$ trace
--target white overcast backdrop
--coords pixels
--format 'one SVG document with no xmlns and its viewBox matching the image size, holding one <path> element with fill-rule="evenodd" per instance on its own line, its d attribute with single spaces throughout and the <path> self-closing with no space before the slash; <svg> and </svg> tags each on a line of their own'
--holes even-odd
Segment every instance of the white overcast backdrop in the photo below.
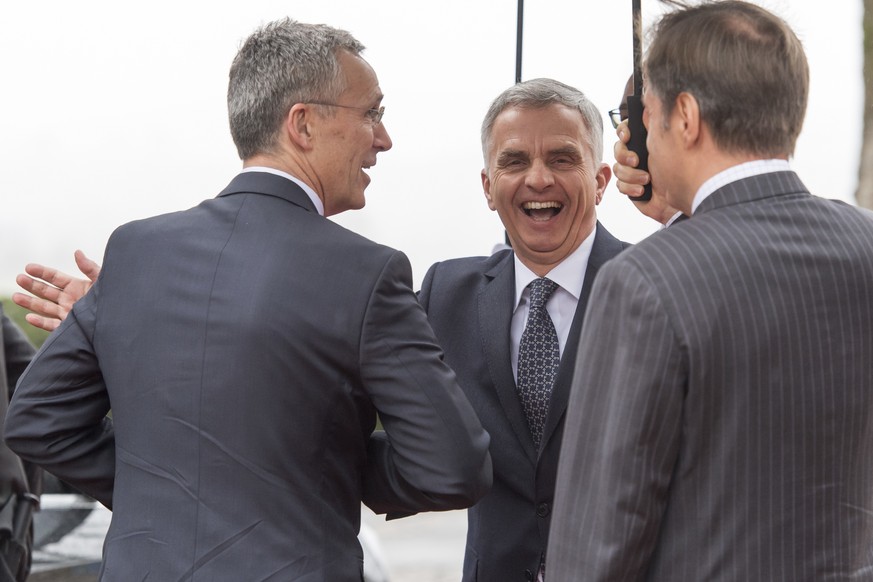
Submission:
<svg viewBox="0 0 873 582">
<path fill-rule="evenodd" d="M 433 261 L 489 252 L 504 236 L 497 214 L 488 210 L 481 192 L 479 124 L 492 98 L 515 80 L 516 0 L 383 0 L 375 3 L 352 0 L 237 0 L 132 2 L 51 0 L 6 2 L 0 12 L 0 164 L 2 240 L 0 255 L 0 295 L 15 290 L 14 277 L 28 261 L 41 262 L 74 272 L 72 252 L 77 247 L 101 261 L 106 240 L 115 227 L 130 220 L 189 207 L 217 194 L 241 167 L 227 129 L 225 102 L 227 71 L 241 40 L 260 24 L 284 16 L 348 29 L 368 47 L 364 56 L 374 66 L 386 97 L 385 124 L 395 143 L 372 170 L 366 209 L 337 216 L 335 220 L 370 238 L 406 251 L 412 261 L 416 286 Z M 813 193 L 851 202 L 855 188 L 862 119 L 861 0 L 810 2 L 761 0 L 793 25 L 806 47 L 813 73 L 809 111 L 793 164 Z M 523 78 L 551 76 L 584 90 L 604 113 L 606 162 L 612 164 L 613 133 L 604 112 L 615 107 L 631 68 L 630 0 L 530 0 L 526 1 Z M 638 214 L 611 183 L 598 216 L 616 236 L 634 242 L 653 232 L 653 223 Z M 655 0 L 645 0 L 645 20 L 651 20 L 661 8 Z"/>
</svg>

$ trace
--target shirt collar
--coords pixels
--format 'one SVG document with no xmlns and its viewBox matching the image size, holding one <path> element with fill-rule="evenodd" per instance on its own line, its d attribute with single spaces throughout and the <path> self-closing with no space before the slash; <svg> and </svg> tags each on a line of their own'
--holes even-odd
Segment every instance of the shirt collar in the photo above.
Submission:
<svg viewBox="0 0 873 582">
<path fill-rule="evenodd" d="M 577 301 L 580 297 L 585 275 L 597 228 L 592 231 L 582 242 L 579 247 L 551 270 L 545 276 L 559 285 L 559 287 L 570 293 Z M 513 311 L 518 308 L 523 293 L 527 286 L 539 277 L 520 261 L 517 255 L 514 255 L 515 269 L 515 301 Z"/>
<path fill-rule="evenodd" d="M 782 171 L 790 171 L 789 161 L 782 159 L 763 159 L 750 161 L 733 166 L 714 175 L 704 182 L 697 191 L 692 202 L 692 215 L 706 198 L 725 185 L 739 180 L 757 175 Z"/>
<path fill-rule="evenodd" d="M 310 186 L 301 180 L 284 171 L 269 167 L 263 166 L 251 166 L 243 168 L 242 172 L 263 172 L 272 174 L 286 178 L 301 187 L 311 200 L 320 216 L 324 216 L 324 207 L 321 199 Z"/>
</svg>

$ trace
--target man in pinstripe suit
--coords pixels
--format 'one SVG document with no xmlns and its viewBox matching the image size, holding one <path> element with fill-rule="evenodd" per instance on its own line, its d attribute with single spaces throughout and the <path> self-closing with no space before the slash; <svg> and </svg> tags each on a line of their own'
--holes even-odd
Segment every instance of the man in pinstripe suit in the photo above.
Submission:
<svg viewBox="0 0 873 582">
<path fill-rule="evenodd" d="M 612 260 L 600 270 L 585 318 L 567 415 L 548 553 L 548 581 L 736 581 L 873 580 L 873 222 L 850 206 L 812 196 L 788 165 L 806 108 L 809 69 L 799 40 L 783 21 L 758 6 L 730 0 L 669 13 L 659 24 L 647 58 L 646 120 L 652 182 L 671 204 L 692 218 L 660 232 Z"/>
</svg>

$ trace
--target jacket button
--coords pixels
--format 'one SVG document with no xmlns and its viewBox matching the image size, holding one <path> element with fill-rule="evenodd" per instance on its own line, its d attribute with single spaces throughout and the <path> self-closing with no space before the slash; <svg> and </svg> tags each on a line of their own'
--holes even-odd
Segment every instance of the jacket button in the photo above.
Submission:
<svg viewBox="0 0 873 582">
<path fill-rule="evenodd" d="M 543 502 L 538 505 L 536 511 L 538 516 L 542 518 L 548 516 L 550 512 L 550 508 L 548 503 Z"/>
<path fill-rule="evenodd" d="M 527 581 L 529 582 L 533 582 L 534 578 L 532 571 L 526 568 L 525 572 L 525 576 Z"/>
</svg>

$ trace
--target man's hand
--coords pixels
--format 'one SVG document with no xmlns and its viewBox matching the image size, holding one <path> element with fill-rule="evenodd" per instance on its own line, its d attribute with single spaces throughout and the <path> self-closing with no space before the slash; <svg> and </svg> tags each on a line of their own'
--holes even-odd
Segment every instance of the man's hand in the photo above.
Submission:
<svg viewBox="0 0 873 582">
<path fill-rule="evenodd" d="M 21 274 L 16 277 L 17 284 L 32 295 L 21 293 L 13 293 L 12 300 L 18 305 L 32 312 L 26 315 L 26 321 L 36 327 L 52 332 L 67 315 L 76 301 L 86 294 L 99 274 L 101 266 L 85 256 L 82 251 L 77 250 L 74 255 L 77 266 L 88 279 L 81 279 L 70 276 L 53 268 L 31 263 L 25 266 L 26 274 Z"/>
<path fill-rule="evenodd" d="M 637 154 L 627 148 L 627 143 L 630 138 L 630 131 L 626 120 L 618 126 L 616 131 L 619 139 L 614 146 L 614 155 L 616 162 L 613 168 L 617 183 L 617 188 L 621 193 L 631 197 L 641 196 L 644 191 L 644 185 L 649 182 L 650 176 L 647 171 L 635 169 L 639 162 Z M 664 196 L 653 188 L 652 199 L 646 202 L 632 201 L 642 214 L 665 225 L 679 211 L 668 204 Z"/>
</svg>

